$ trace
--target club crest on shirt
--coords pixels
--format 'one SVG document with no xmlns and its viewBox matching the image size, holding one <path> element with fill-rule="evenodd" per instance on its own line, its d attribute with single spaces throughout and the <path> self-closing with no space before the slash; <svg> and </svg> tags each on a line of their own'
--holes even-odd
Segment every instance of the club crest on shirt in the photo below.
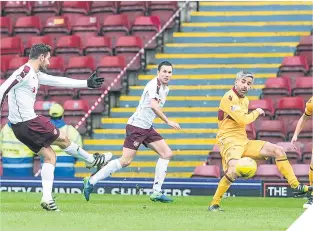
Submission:
<svg viewBox="0 0 313 231">
<path fill-rule="evenodd" d="M 231 102 L 232 100 L 232 96 L 230 94 L 228 98 Z"/>
</svg>

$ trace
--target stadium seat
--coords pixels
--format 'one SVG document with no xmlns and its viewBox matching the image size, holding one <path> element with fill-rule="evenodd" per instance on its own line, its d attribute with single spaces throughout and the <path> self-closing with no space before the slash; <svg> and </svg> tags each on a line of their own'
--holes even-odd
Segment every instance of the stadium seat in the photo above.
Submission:
<svg viewBox="0 0 313 231">
<path fill-rule="evenodd" d="M 159 16 L 162 28 L 165 24 L 165 23 L 169 21 L 169 20 L 174 14 L 178 8 L 178 2 L 176 1 L 151 1 L 148 6 L 149 15 L 154 16 Z M 172 28 L 175 24 L 175 20 L 174 20 L 166 27 L 168 28 Z M 180 17 L 181 16 L 177 16 L 178 21 Z"/>
<path fill-rule="evenodd" d="M 127 15 L 121 15 L 117 14 L 119 15 L 108 15 L 104 20 L 104 22 L 101 29 L 101 34 L 111 38 L 111 43 L 113 48 L 115 47 L 116 41 L 119 37 L 123 36 L 128 35 L 130 27 L 129 21 Z"/>
<path fill-rule="evenodd" d="M 70 22 L 76 22 L 80 20 L 81 16 L 87 16 L 89 11 L 90 6 L 90 2 L 86 1 L 64 1 L 62 5 L 61 6 L 61 14 L 64 16 L 68 17 Z"/>
<path fill-rule="evenodd" d="M 306 143 L 304 146 L 302 154 L 302 162 L 305 164 L 310 164 L 311 162 L 312 155 L 313 151 L 312 152 L 313 148 L 312 146 L 313 144 L 312 140 L 311 142 Z"/>
<path fill-rule="evenodd" d="M 99 32 L 99 24 L 96 17 L 85 16 L 81 16 L 78 21 L 74 22 L 72 28 L 72 35 L 76 35 L 80 37 L 81 37 L 83 45 L 84 44 L 86 44 L 87 40 L 91 37 L 97 36 Z"/>
<path fill-rule="evenodd" d="M 7 1 L 5 4 L 3 11 L 5 15 L 6 16 L 12 19 L 12 25 L 15 25 L 16 20 L 20 17 L 31 15 L 31 4 L 33 4 L 29 1 Z"/>
<path fill-rule="evenodd" d="M 42 31 L 43 35 L 47 35 L 47 36 L 51 37 L 51 38 L 53 42 L 53 46 L 54 48 L 57 43 L 57 42 L 61 36 L 69 35 L 71 32 L 71 28 L 70 23 L 68 18 L 63 16 L 53 16 L 55 17 L 50 17 L 46 22 L 45 26 Z"/>
<path fill-rule="evenodd" d="M 67 65 L 70 57 L 82 55 L 82 49 L 81 38 L 78 36 L 72 35 L 74 36 L 66 36 L 60 37 L 54 50 L 54 54 L 57 56 L 59 56 L 63 57 L 64 61 L 64 64 Z"/>
<path fill-rule="evenodd" d="M 284 97 L 278 102 L 278 106 L 275 110 L 275 118 L 283 120 L 285 125 L 286 126 L 291 123 L 291 122 L 300 118 L 304 111 L 304 105 L 305 107 L 304 100 L 300 97 Z"/>
<path fill-rule="evenodd" d="M 135 36 L 123 36 L 119 38 L 118 38 L 115 49 L 115 54 L 117 55 L 121 55 L 125 57 L 126 63 L 129 63 L 142 48 L 143 46 L 142 41 L 139 37 Z M 143 59 L 141 53 L 135 60 L 132 65 L 128 68 L 128 71 L 139 71 L 142 67 L 143 69 L 141 61 Z"/>
<path fill-rule="evenodd" d="M 76 57 L 71 57 L 65 71 L 65 75 L 71 78 L 79 79 L 83 79 L 85 80 L 94 72 L 95 68 L 93 58 L 89 56 L 80 56 Z"/>
<path fill-rule="evenodd" d="M 145 1 L 122 1 L 117 3 L 119 4 L 119 13 L 127 15 L 130 23 L 130 25 L 132 25 L 137 17 L 140 16 L 144 16 L 146 11 Z"/>
<path fill-rule="evenodd" d="M 1 47 L 1 53 L 0 51 L 1 56 L 6 55 L 17 55 L 22 56 L 24 51 L 24 48 L 21 39 L 18 37 L 5 37 L 1 39 L 1 44 L 0 49 Z"/>
<path fill-rule="evenodd" d="M 52 48 L 52 41 L 51 37 L 47 36 L 33 36 L 35 37 L 31 37 L 28 42 L 24 49 L 25 56 L 29 56 L 30 50 L 33 44 L 43 43 L 47 45 L 50 45 Z"/>
<path fill-rule="evenodd" d="M 291 83 L 289 78 L 285 77 L 282 77 L 278 78 L 270 78 L 266 80 L 265 84 L 265 88 L 262 89 L 262 95 L 264 99 L 272 99 L 274 104 L 274 108 L 277 104 L 279 99 L 284 98 L 282 97 L 290 96 L 291 92 Z"/>
<path fill-rule="evenodd" d="M 10 18 L 8 17 L 0 17 L 0 30 L 1 38 L 2 38 L 6 37 L 11 36 L 12 32 L 12 22 Z"/>
<path fill-rule="evenodd" d="M 40 18 L 43 25 L 45 25 L 46 22 L 48 18 L 59 15 L 60 7 L 60 3 L 62 2 L 56 1 L 36 1 L 34 2 L 33 3 L 32 10 L 32 14 L 39 17 Z"/>
<path fill-rule="evenodd" d="M 285 57 L 283 60 L 282 64 L 279 68 L 278 76 L 287 75 L 291 77 L 292 81 L 294 81 L 296 77 L 305 75 L 308 72 L 309 68 L 306 57 L 302 56 L 292 56 L 288 57 Z"/>
<path fill-rule="evenodd" d="M 111 40 L 109 37 L 101 36 L 98 37 L 92 37 L 88 38 L 84 48 L 84 54 L 89 56 L 93 57 L 95 64 L 97 65 L 99 64 L 102 57 L 107 56 L 111 56 L 113 53 L 112 49 Z"/>
<path fill-rule="evenodd" d="M 9 64 L 12 58 L 17 57 L 12 55 L 11 56 L 9 55 L 4 55 L 6 56 L 2 56 L 0 57 L 1 59 L 1 64 L 0 62 L 1 69 L 0 67 L 1 72 L 0 75 L 0 79 L 3 79 L 9 77 L 5 75 L 7 74 L 6 73 L 9 67 Z"/>
<path fill-rule="evenodd" d="M 122 84 L 123 80 L 127 81 L 127 76 L 126 72 L 119 80 L 117 80 L 113 86 L 111 86 L 116 78 L 124 68 L 126 64 L 125 63 L 125 58 L 122 56 L 107 56 L 102 58 L 102 59 L 97 67 L 97 72 L 99 77 L 104 77 L 105 81 L 101 88 L 95 89 L 79 89 L 78 94 L 80 99 L 85 99 L 91 108 L 97 100 L 106 89 L 110 87 L 109 91 L 118 92 L 122 90 L 123 86 Z M 108 113 L 108 99 L 106 98 L 101 101 L 92 113 L 95 114 Z"/>
<path fill-rule="evenodd" d="M 249 106 L 249 110 L 250 112 L 256 109 L 257 108 L 261 108 L 264 110 L 265 114 L 265 116 L 259 116 L 257 120 L 255 121 L 254 122 L 255 127 L 258 129 L 260 126 L 263 120 L 265 120 L 272 119 L 274 116 L 274 108 L 273 101 L 270 99 L 263 99 L 259 100 L 256 100 L 250 101 Z"/>
<path fill-rule="evenodd" d="M 283 179 L 282 175 L 281 175 L 276 166 L 277 165 L 267 164 L 262 164 L 264 165 L 259 165 L 256 173 L 253 179 L 266 180 L 279 180 Z"/>
<path fill-rule="evenodd" d="M 19 17 L 17 20 L 13 30 L 13 34 L 16 36 L 20 37 L 23 43 L 24 47 L 26 47 L 28 42 L 30 38 L 37 35 L 38 36 L 40 35 L 42 27 L 41 24 L 40 18 L 37 16 L 27 16 L 25 17 Z"/>
<path fill-rule="evenodd" d="M 54 101 L 45 101 L 47 100 L 43 101 L 37 100 L 35 103 L 34 108 L 36 113 L 41 115 L 48 116 L 49 116 L 49 110 L 52 104 L 56 102 Z"/>
<path fill-rule="evenodd" d="M 103 22 L 108 15 L 116 14 L 117 12 L 116 2 L 114 1 L 93 1 L 91 4 L 91 8 L 89 12 L 92 16 L 96 17 L 98 22 Z"/>
<path fill-rule="evenodd" d="M 82 100 L 67 100 L 69 101 L 65 101 L 63 106 L 64 108 L 64 119 L 66 123 L 75 127 L 84 115 L 88 112 L 89 108 L 88 104 L 86 101 Z M 85 134 L 87 130 L 87 121 L 85 120 L 78 130 L 81 134 Z"/>
<path fill-rule="evenodd" d="M 312 141 L 312 129 L 313 131 L 312 124 L 312 118 L 305 123 L 305 124 L 303 128 L 298 136 L 298 141 L 304 142 L 304 143 Z M 291 140 L 293 136 L 295 130 L 298 122 L 298 120 L 295 120 L 287 126 L 288 130 L 287 136 L 288 134 L 288 140 Z"/>
<path fill-rule="evenodd" d="M 209 154 L 207 160 L 207 164 L 210 165 L 216 165 L 221 166 L 222 162 L 221 164 L 221 158 L 219 146 L 216 143 L 213 147 L 212 151 Z"/>
<path fill-rule="evenodd" d="M 297 47 L 296 54 L 296 55 L 301 56 L 305 56 L 307 59 L 309 65 L 312 65 L 312 56 L 313 46 L 312 42 L 313 38 L 313 35 L 308 35 L 310 36 L 304 36 L 300 38 L 300 41 Z"/>
<path fill-rule="evenodd" d="M 293 164 L 292 167 L 296 176 L 297 177 L 299 181 L 308 181 L 309 176 L 308 176 L 310 165 L 308 164 Z"/>
<path fill-rule="evenodd" d="M 301 144 L 297 142 L 296 144 L 295 142 L 296 149 L 289 143 L 291 142 L 278 142 L 277 145 L 282 147 L 284 150 L 287 156 L 290 163 L 295 164 L 300 163 L 302 159 L 301 157 L 301 153 L 300 148 L 301 150 Z"/>
<path fill-rule="evenodd" d="M 8 100 L 7 98 L 6 98 L 2 106 L 1 111 L 1 117 L 7 117 L 9 115 Z M 0 81 L 1 85 L 2 83 L 2 81 L 4 82 L 5 80 L 1 80 Z M 5 123 L 1 123 L 1 125 L 3 124 Z"/>
<path fill-rule="evenodd" d="M 257 131 L 257 139 L 263 140 L 274 143 L 286 141 L 286 130 L 283 122 L 279 120 L 264 120 L 261 125 L 259 129 Z"/>
<path fill-rule="evenodd" d="M 292 95 L 295 96 L 299 96 L 303 98 L 306 102 L 309 98 L 311 98 L 313 94 L 313 77 L 311 76 L 309 77 L 300 77 L 296 79 L 296 84 L 295 86 L 292 90 Z"/>
<path fill-rule="evenodd" d="M 132 35 L 140 37 L 143 43 L 143 45 L 146 45 L 153 37 L 155 35 L 159 32 L 161 28 L 160 24 L 160 20 L 158 16 L 140 16 L 136 18 L 134 23 L 131 28 Z M 163 37 L 164 36 L 160 35 L 151 42 L 145 49 L 155 49 L 159 46 L 163 46 Z"/>
<path fill-rule="evenodd" d="M 215 165 L 204 165 L 202 166 L 197 166 L 194 171 L 193 175 L 190 177 L 195 178 L 220 178 L 220 167 Z"/>
<path fill-rule="evenodd" d="M 248 139 L 254 140 L 256 137 L 256 133 L 255 128 L 253 123 L 249 123 L 251 124 L 246 125 L 246 131 Z"/>
<path fill-rule="evenodd" d="M 8 66 L 6 74 L 6 78 L 7 78 L 15 71 L 21 66 L 28 62 L 28 57 L 20 57 L 16 56 L 18 57 L 13 57 L 10 61 Z"/>
<path fill-rule="evenodd" d="M 50 59 L 50 64 L 47 71 L 48 74 L 58 76 L 64 76 L 64 61 L 62 57 L 56 56 L 52 56 Z"/>
</svg>

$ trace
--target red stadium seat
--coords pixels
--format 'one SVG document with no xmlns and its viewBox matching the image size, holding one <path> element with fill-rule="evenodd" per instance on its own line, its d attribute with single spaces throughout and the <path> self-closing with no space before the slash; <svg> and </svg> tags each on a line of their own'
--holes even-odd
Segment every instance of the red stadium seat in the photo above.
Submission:
<svg viewBox="0 0 313 231">
<path fill-rule="evenodd" d="M 28 45 L 27 44 L 30 38 L 37 35 L 38 36 L 40 35 L 42 27 L 41 24 L 40 18 L 36 16 L 29 16 L 27 17 L 21 17 L 17 19 L 13 32 L 15 35 L 16 36 L 20 37 L 23 42 L 24 47 Z"/>
<path fill-rule="evenodd" d="M 62 2 L 56 1 L 35 1 L 37 2 L 33 2 L 32 13 L 33 15 L 38 16 L 43 24 L 43 25 L 46 23 L 47 19 L 53 16 L 57 16 L 59 14 L 60 8 L 60 3 Z"/>
<path fill-rule="evenodd" d="M 1 47 L 0 45 L 1 51 L 1 56 L 6 55 L 17 55 L 22 56 L 24 51 L 23 45 L 21 39 L 18 37 L 5 37 L 1 39 Z"/>
<path fill-rule="evenodd" d="M 312 124 L 312 119 L 308 120 L 307 120 L 299 135 L 298 136 L 298 141 L 304 142 L 304 143 L 312 141 L 312 129 L 313 131 Z M 291 140 L 293 136 L 295 130 L 298 122 L 298 120 L 296 120 L 289 124 L 288 129 L 288 140 Z"/>
<path fill-rule="evenodd" d="M 0 30 L 1 38 L 2 38 L 6 37 L 11 36 L 12 32 L 12 22 L 10 18 L 8 17 L 0 17 L 0 28 L 1 32 Z"/>
<path fill-rule="evenodd" d="M 64 108 L 64 119 L 66 123 L 75 127 L 81 119 L 89 109 L 88 103 L 86 101 L 82 100 L 67 100 L 69 101 L 65 101 L 63 106 Z M 87 130 L 87 125 L 86 120 L 85 120 L 78 130 L 81 134 L 85 134 Z"/>
<path fill-rule="evenodd" d="M 192 178 L 220 178 L 220 167 L 215 165 L 205 165 L 201 166 L 198 166 L 196 167 L 192 176 Z"/>
<path fill-rule="evenodd" d="M 100 63 L 101 58 L 105 56 L 110 56 L 113 54 L 112 49 L 111 43 L 111 39 L 107 37 L 103 36 L 99 37 L 92 37 L 88 39 L 87 40 L 87 41 L 84 48 L 84 54 L 89 56 L 93 57 L 94 61 L 96 64 L 96 65 Z"/>
<path fill-rule="evenodd" d="M 291 122 L 300 118 L 304 111 L 304 102 L 302 98 L 298 97 L 283 97 L 279 102 L 277 107 L 275 111 L 275 118 L 283 120 L 285 125 L 286 126 L 291 123 Z"/>
<path fill-rule="evenodd" d="M 52 104 L 56 102 L 54 101 L 38 101 L 38 99 L 35 103 L 34 108 L 36 113 L 41 115 L 48 116 L 49 114 L 49 110 Z"/>
<path fill-rule="evenodd" d="M 20 17 L 31 15 L 31 6 L 32 2 L 28 1 L 7 1 L 5 4 L 3 11 L 6 16 L 11 18 L 12 22 L 12 25 L 14 25 L 17 19 Z"/>
<path fill-rule="evenodd" d="M 116 1 L 93 1 L 91 4 L 91 8 L 89 12 L 92 16 L 96 17 L 98 22 L 103 22 L 108 15 L 112 15 L 117 13 Z"/>
<path fill-rule="evenodd" d="M 97 36 L 99 32 L 99 24 L 96 17 L 85 16 L 81 16 L 78 21 L 75 22 L 72 27 L 72 35 L 76 35 L 81 37 L 83 44 L 86 44 L 87 40 L 91 37 Z"/>
<path fill-rule="evenodd" d="M 7 117 L 9 114 L 8 99 L 6 98 L 2 106 L 1 111 L 1 117 Z M 2 81 L 4 82 L 5 80 L 1 80 L 0 84 L 1 83 L 2 85 Z"/>
<path fill-rule="evenodd" d="M 286 130 L 283 122 L 279 120 L 263 120 L 262 123 L 261 127 L 257 130 L 257 139 L 263 140 L 274 143 L 286 141 Z"/>
<path fill-rule="evenodd" d="M 6 78 L 7 78 L 15 71 L 21 66 L 28 62 L 28 57 L 15 57 L 10 60 L 6 74 Z"/>
<path fill-rule="evenodd" d="M 64 16 L 68 17 L 70 22 L 75 22 L 79 21 L 81 16 L 87 16 L 89 11 L 90 6 L 90 2 L 86 1 L 64 1 L 62 6 L 61 7 L 61 14 Z"/>
<path fill-rule="evenodd" d="M 282 77 L 278 78 L 271 78 L 267 79 L 265 84 L 265 88 L 262 89 L 263 98 L 266 99 L 270 98 L 271 99 L 272 99 L 275 107 L 277 104 L 279 99 L 284 98 L 282 97 L 290 96 L 291 92 L 291 83 L 289 78 L 285 77 Z"/>
<path fill-rule="evenodd" d="M 255 121 L 254 122 L 255 127 L 258 128 L 259 128 L 263 120 L 267 120 L 273 118 L 274 116 L 274 110 L 273 101 L 270 99 L 263 99 L 261 100 L 256 100 L 250 101 L 249 106 L 249 111 L 255 110 L 257 108 L 261 108 L 264 110 L 265 114 L 265 116 L 259 116 L 257 120 Z"/>
<path fill-rule="evenodd" d="M 212 151 L 209 154 L 207 160 L 207 164 L 210 165 L 216 165 L 221 166 L 221 158 L 219 146 L 216 143 L 213 147 Z"/>
<path fill-rule="evenodd" d="M 47 45 L 50 45 L 52 48 L 52 41 L 51 37 L 47 36 L 33 36 L 35 37 L 31 37 L 28 42 L 27 45 L 26 45 L 24 50 L 25 56 L 28 56 L 30 52 L 31 46 L 32 48 L 32 45 L 36 44 L 43 43 Z"/>
<path fill-rule="evenodd" d="M 246 131 L 248 139 L 254 140 L 256 137 L 256 133 L 255 128 L 253 123 L 251 123 L 246 126 Z"/>
<path fill-rule="evenodd" d="M 78 95 L 79 93 L 79 98 L 88 101 L 89 105 L 93 106 L 94 103 L 107 88 L 110 87 L 109 91 L 113 92 L 117 92 L 121 91 L 123 87 L 122 82 L 127 80 L 127 75 L 126 73 L 118 80 L 114 83 L 114 81 L 116 78 L 124 68 L 126 66 L 125 62 L 125 58 L 122 56 L 107 56 L 103 57 L 100 63 L 97 68 L 98 76 L 105 78 L 105 81 L 100 89 L 80 89 Z M 93 112 L 94 114 L 98 114 L 108 112 L 108 107 L 107 98 L 106 98 L 100 102 Z"/>
<path fill-rule="evenodd" d="M 50 64 L 47 71 L 50 75 L 60 76 L 64 76 L 64 59 L 61 57 L 52 56 L 50 59 Z"/>
<path fill-rule="evenodd" d="M 309 65 L 312 65 L 312 56 L 313 46 L 312 42 L 313 38 L 313 35 L 308 35 L 310 36 L 305 36 L 301 37 L 300 41 L 297 47 L 296 55 L 301 56 L 305 56 L 307 59 Z"/>
<path fill-rule="evenodd" d="M 64 58 L 64 62 L 66 66 L 67 65 L 70 57 L 82 55 L 82 49 L 81 38 L 78 36 L 72 35 L 74 36 L 66 36 L 60 37 L 55 49 L 54 52 L 56 56 L 60 56 Z"/>
<path fill-rule="evenodd" d="M 293 164 L 292 167 L 296 176 L 297 177 L 299 181 L 308 181 L 309 176 L 308 176 L 310 165 L 308 164 Z"/>
<path fill-rule="evenodd" d="M 285 57 L 283 60 L 282 64 L 279 68 L 279 71 L 278 76 L 281 76 L 285 74 L 289 76 L 293 79 L 297 78 L 296 77 L 305 75 L 308 72 L 309 68 L 306 57 L 302 56 L 292 56 L 288 57 Z"/>
<path fill-rule="evenodd" d="M 142 48 L 143 46 L 142 41 L 139 37 L 135 36 L 121 36 L 117 41 L 115 51 L 116 55 L 121 55 L 125 57 L 126 63 L 129 63 Z M 137 57 L 133 63 L 128 69 L 128 71 L 138 71 L 142 68 L 141 63 L 142 54 Z"/>
<path fill-rule="evenodd" d="M 174 14 L 178 8 L 178 2 L 176 1 L 151 1 L 148 7 L 149 15 L 154 16 L 159 16 L 161 23 L 162 28 L 169 20 Z M 172 28 L 175 24 L 175 20 L 174 20 L 166 27 L 168 28 Z M 178 16 L 175 18 L 179 20 L 179 16 Z"/>
<path fill-rule="evenodd" d="M 313 146 L 313 142 L 309 142 L 305 144 L 303 149 L 302 156 L 302 162 L 305 164 L 310 164 L 311 162 L 312 155 L 313 151 L 312 151 L 313 149 L 312 144 Z"/>
<path fill-rule="evenodd" d="M 104 35 L 111 38 L 112 46 L 114 49 L 116 42 L 116 41 L 119 37 L 127 35 L 129 32 L 130 25 L 129 23 L 128 16 L 126 15 L 108 15 L 104 20 L 101 30 L 102 35 Z"/>
<path fill-rule="evenodd" d="M 300 143 L 297 142 L 295 145 L 297 148 L 296 150 L 290 143 L 291 142 L 278 142 L 277 145 L 283 147 L 284 150 L 287 155 L 289 162 L 293 164 L 296 164 L 300 162 L 302 158 L 301 157 L 301 153 L 300 151 L 301 147 Z"/>
<path fill-rule="evenodd" d="M 277 165 L 265 164 L 263 165 L 259 165 L 256 173 L 254 177 L 254 179 L 267 180 L 279 180 L 283 179 L 282 175 L 281 175 L 276 166 Z"/>
<path fill-rule="evenodd" d="M 294 96 L 299 96 L 303 98 L 306 102 L 309 98 L 311 98 L 313 94 L 313 78 L 312 76 L 310 77 L 298 77 L 296 80 L 296 85 L 294 89 L 293 87 L 292 94 Z"/>
<path fill-rule="evenodd" d="M 161 28 L 160 24 L 160 20 L 158 16 L 141 16 L 136 18 L 134 23 L 131 28 L 132 34 L 133 36 L 137 36 L 141 38 L 143 42 L 144 46 L 145 45 L 153 38 L 153 36 L 159 32 Z M 144 48 L 148 49 L 155 49 L 159 46 L 163 45 L 163 36 L 159 36 L 153 40 L 147 47 Z"/>
<path fill-rule="evenodd" d="M 85 80 L 94 72 L 95 68 L 93 58 L 89 56 L 80 56 L 76 57 L 71 57 L 69 61 L 68 65 L 65 71 L 65 75 L 72 78 L 79 79 L 83 79 Z"/>
<path fill-rule="evenodd" d="M 1 72 L 0 77 L 1 75 L 0 79 L 3 79 L 9 76 L 6 76 L 6 73 L 9 67 L 9 64 L 12 58 L 17 57 L 15 56 L 5 55 L 7 56 L 2 56 L 0 57 L 1 59 L 1 64 L 0 62 L 1 69 L 0 67 Z"/>
<path fill-rule="evenodd" d="M 145 2 L 143 1 L 123 1 L 119 2 L 119 13 L 127 15 L 130 23 L 130 25 L 132 25 L 137 17 L 140 16 L 144 16 L 145 14 L 146 9 Z"/>
<path fill-rule="evenodd" d="M 42 31 L 44 35 L 47 35 L 52 38 L 53 44 L 54 47 L 57 43 L 57 42 L 61 36 L 68 35 L 71 33 L 71 28 L 70 23 L 68 18 L 63 16 L 53 16 L 55 17 L 50 17 L 46 22 L 45 26 Z"/>
</svg>

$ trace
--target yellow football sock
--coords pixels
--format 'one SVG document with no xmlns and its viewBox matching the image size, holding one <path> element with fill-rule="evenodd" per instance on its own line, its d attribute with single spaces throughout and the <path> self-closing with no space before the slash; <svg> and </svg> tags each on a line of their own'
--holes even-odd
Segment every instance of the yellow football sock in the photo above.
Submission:
<svg viewBox="0 0 313 231">
<path fill-rule="evenodd" d="M 287 180 L 290 186 L 295 189 L 296 188 L 300 185 L 298 184 L 300 184 L 295 175 L 291 165 L 290 164 L 286 156 L 283 157 L 277 158 L 276 159 L 276 164 L 279 171 Z"/>
<path fill-rule="evenodd" d="M 309 178 L 310 186 L 313 186 L 313 164 L 311 164 L 310 167 L 309 174 Z M 313 191 L 311 195 L 313 196 Z"/>
<path fill-rule="evenodd" d="M 218 187 L 214 195 L 213 199 L 211 203 L 211 205 L 215 205 L 215 204 L 219 205 L 223 196 L 226 192 L 230 186 L 231 184 L 234 180 L 230 179 L 225 173 L 225 175 L 220 181 L 218 185 Z"/>
</svg>

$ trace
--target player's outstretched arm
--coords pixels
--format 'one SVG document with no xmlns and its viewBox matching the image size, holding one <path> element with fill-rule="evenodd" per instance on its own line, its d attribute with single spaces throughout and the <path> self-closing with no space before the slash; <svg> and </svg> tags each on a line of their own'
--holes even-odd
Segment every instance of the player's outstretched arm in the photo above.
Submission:
<svg viewBox="0 0 313 231">
<path fill-rule="evenodd" d="M 2 108 L 2 106 L 3 104 L 7 95 L 12 88 L 19 83 L 19 80 L 16 79 L 15 76 L 11 75 L 0 87 L 0 112 Z"/>
<path fill-rule="evenodd" d="M 257 119 L 260 114 L 264 114 L 264 112 L 263 110 L 259 108 L 249 113 L 246 113 L 240 106 L 239 102 L 238 102 L 233 99 L 231 100 L 226 97 L 224 97 L 222 98 L 221 107 L 224 112 L 225 112 L 237 122 L 238 124 L 245 125 L 249 124 L 253 122 Z"/>
<path fill-rule="evenodd" d="M 86 80 L 81 80 L 64 77 L 62 77 L 54 76 L 43 73 L 42 72 L 39 76 L 39 83 L 43 85 L 53 86 L 57 87 L 76 88 L 88 88 L 86 87 L 93 88 L 97 88 L 101 87 L 102 83 L 104 82 L 104 78 L 97 77 L 96 72 L 95 72 Z"/>
<path fill-rule="evenodd" d="M 163 120 L 163 121 L 176 130 L 180 130 L 181 129 L 179 124 L 173 121 L 170 121 L 162 111 L 156 99 L 151 99 L 151 103 L 150 104 L 151 108 L 157 116 Z"/>
<path fill-rule="evenodd" d="M 304 114 L 303 114 L 299 120 L 298 120 L 296 128 L 294 134 L 292 138 L 291 143 L 296 150 L 295 142 L 297 141 L 297 137 L 304 127 L 305 124 L 309 117 Z"/>
</svg>

